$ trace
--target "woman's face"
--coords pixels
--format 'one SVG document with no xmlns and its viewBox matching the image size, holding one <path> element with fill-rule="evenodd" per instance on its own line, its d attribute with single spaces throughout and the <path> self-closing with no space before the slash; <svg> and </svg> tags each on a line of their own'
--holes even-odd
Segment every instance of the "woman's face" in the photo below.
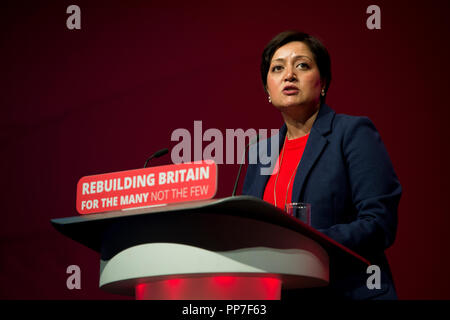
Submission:
<svg viewBox="0 0 450 320">
<path fill-rule="evenodd" d="M 324 86 L 321 81 L 319 70 L 314 60 L 313 55 L 305 43 L 297 41 L 293 41 L 277 49 L 273 56 L 267 77 L 267 90 L 274 106 L 278 108 L 282 108 L 294 106 L 306 106 L 315 107 L 319 105 L 321 91 Z"/>
</svg>

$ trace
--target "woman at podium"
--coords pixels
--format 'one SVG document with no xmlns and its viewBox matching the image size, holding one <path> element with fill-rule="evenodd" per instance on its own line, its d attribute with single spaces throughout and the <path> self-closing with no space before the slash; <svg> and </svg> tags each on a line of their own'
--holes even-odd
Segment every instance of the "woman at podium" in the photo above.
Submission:
<svg viewBox="0 0 450 320">
<path fill-rule="evenodd" d="M 330 273 L 330 286 L 319 289 L 306 289 L 283 293 L 282 298 L 301 297 L 367 299 L 397 299 L 393 280 L 384 251 L 394 243 L 397 226 L 397 210 L 402 190 L 385 147 L 373 123 L 368 118 L 338 114 L 325 103 L 331 80 L 331 63 L 328 51 L 318 39 L 308 34 L 294 31 L 278 33 L 262 51 L 261 76 L 269 103 L 279 110 L 284 123 L 277 135 L 258 143 L 271 145 L 270 139 L 279 139 L 279 148 L 276 152 L 276 164 L 271 174 L 264 176 L 261 163 L 249 164 L 243 188 L 243 194 L 256 196 L 284 210 L 287 203 L 300 202 L 311 204 L 311 226 L 379 266 L 382 274 L 381 289 L 371 291 L 366 284 L 368 275 L 364 273 L 353 273 L 341 265 Z"/>
</svg>

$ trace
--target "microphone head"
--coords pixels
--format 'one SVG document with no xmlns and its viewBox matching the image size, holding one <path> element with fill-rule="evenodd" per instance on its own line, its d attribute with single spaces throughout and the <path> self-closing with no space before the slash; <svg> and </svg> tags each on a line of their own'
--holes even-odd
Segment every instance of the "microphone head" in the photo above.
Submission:
<svg viewBox="0 0 450 320">
<path fill-rule="evenodd" d="M 163 149 L 162 149 L 156 152 L 147 159 L 144 165 L 144 168 L 146 168 L 148 163 L 151 159 L 160 157 L 168 153 L 170 151 L 166 148 L 165 148 Z"/>
<path fill-rule="evenodd" d="M 163 148 L 165 149 L 162 149 L 156 152 L 153 156 L 155 158 L 161 157 L 162 156 L 168 153 L 169 152 L 168 148 Z"/>
</svg>

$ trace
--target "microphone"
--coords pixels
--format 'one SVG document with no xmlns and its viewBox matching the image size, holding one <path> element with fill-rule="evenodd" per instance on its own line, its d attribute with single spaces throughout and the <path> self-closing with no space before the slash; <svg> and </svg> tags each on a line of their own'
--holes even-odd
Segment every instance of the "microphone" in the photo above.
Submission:
<svg viewBox="0 0 450 320">
<path fill-rule="evenodd" d="M 162 149 L 156 152 L 147 159 L 144 165 L 144 168 L 146 168 L 149 161 L 154 158 L 158 158 L 168 153 L 170 151 L 166 148 L 165 148 L 163 149 Z"/>
<path fill-rule="evenodd" d="M 238 173 L 233 190 L 232 194 L 233 198 L 236 194 L 237 188 L 241 173 L 242 167 L 245 162 L 245 159 L 248 148 L 252 145 L 259 142 L 259 135 L 257 135 L 249 142 L 251 143 L 247 144 L 244 150 L 243 157 L 241 163 L 239 167 Z"/>
</svg>

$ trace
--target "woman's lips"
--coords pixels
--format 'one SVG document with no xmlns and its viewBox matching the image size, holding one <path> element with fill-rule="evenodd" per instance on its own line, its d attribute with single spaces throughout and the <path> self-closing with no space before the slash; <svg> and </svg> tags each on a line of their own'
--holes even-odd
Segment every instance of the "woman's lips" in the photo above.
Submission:
<svg viewBox="0 0 450 320">
<path fill-rule="evenodd" d="M 282 91 L 284 94 L 289 95 L 293 95 L 298 93 L 299 91 L 299 89 L 297 87 L 293 86 L 286 86 Z"/>
</svg>

